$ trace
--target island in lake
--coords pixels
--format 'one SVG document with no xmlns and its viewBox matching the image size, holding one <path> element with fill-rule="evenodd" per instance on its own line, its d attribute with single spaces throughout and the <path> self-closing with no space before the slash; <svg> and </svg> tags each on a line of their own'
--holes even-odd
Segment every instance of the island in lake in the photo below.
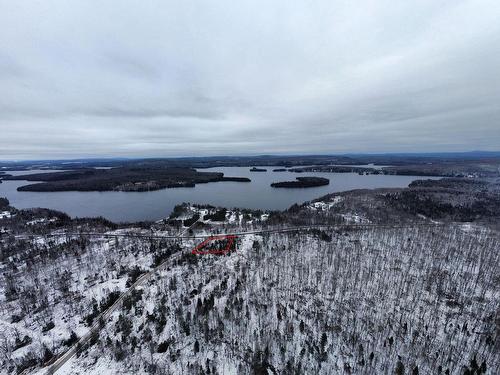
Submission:
<svg viewBox="0 0 500 375">
<path fill-rule="evenodd" d="M 272 183 L 270 187 L 279 188 L 305 188 L 323 186 L 329 184 L 329 179 L 320 177 L 297 177 L 295 181 L 287 181 Z"/>
<path fill-rule="evenodd" d="M 267 172 L 267 169 L 253 167 L 253 168 L 250 169 L 250 172 Z"/>
<path fill-rule="evenodd" d="M 218 182 L 223 181 L 250 182 L 250 178 L 242 177 L 225 177 L 223 173 L 217 172 L 199 172 L 191 168 L 165 167 L 122 167 L 107 169 L 99 169 L 89 168 L 59 172 L 42 173 L 3 177 L 7 180 L 24 180 L 36 183 L 18 187 L 18 191 L 52 192 L 57 191 L 152 191 L 166 188 L 183 187 L 193 187 L 199 183 Z"/>
</svg>

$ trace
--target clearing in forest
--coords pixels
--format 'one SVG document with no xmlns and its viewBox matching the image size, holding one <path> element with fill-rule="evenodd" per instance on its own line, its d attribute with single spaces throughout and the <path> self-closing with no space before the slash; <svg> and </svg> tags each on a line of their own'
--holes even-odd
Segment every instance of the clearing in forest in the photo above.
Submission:
<svg viewBox="0 0 500 375">
<path fill-rule="evenodd" d="M 209 254 L 224 255 L 232 251 L 236 250 L 236 235 L 221 235 L 219 236 L 213 236 L 209 237 L 202 242 L 198 245 L 192 250 L 192 254 L 197 255 L 205 255 Z"/>
</svg>

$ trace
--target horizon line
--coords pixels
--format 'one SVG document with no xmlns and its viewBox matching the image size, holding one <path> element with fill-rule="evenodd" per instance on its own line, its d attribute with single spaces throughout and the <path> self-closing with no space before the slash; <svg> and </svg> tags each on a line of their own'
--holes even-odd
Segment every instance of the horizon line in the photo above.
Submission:
<svg viewBox="0 0 500 375">
<path fill-rule="evenodd" d="M 344 157 L 385 156 L 426 156 L 431 157 L 439 155 L 469 155 L 478 154 L 478 158 L 483 154 L 486 156 L 500 156 L 500 150 L 471 150 L 469 151 L 447 151 L 405 152 L 371 152 L 365 153 L 361 152 L 337 153 L 298 153 L 282 154 L 278 153 L 246 154 L 230 154 L 216 155 L 194 156 L 140 156 L 134 157 L 120 156 L 84 157 L 62 158 L 54 158 L 38 159 L 34 158 L 20 159 L 0 159 L 0 163 L 38 162 L 51 162 L 55 161 L 62 162 L 93 161 L 113 161 L 122 160 L 126 161 L 141 160 L 161 160 L 184 159 L 199 159 L 234 158 L 283 157 Z"/>
</svg>

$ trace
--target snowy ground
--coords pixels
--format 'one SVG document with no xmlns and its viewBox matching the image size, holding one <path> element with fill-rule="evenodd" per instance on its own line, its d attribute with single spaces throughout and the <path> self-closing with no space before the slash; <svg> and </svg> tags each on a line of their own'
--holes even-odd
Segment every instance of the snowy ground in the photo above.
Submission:
<svg viewBox="0 0 500 375">
<path fill-rule="evenodd" d="M 500 359 L 498 322 L 500 258 L 499 234 L 477 223 L 443 224 L 437 228 L 418 225 L 434 222 L 426 216 L 412 218 L 406 226 L 319 230 L 242 236 L 238 238 L 237 250 L 225 256 L 192 255 L 190 251 L 202 240 L 193 238 L 178 240 L 118 237 L 114 238 L 44 237 L 43 226 L 53 226 L 52 233 L 64 231 L 50 216 L 29 218 L 24 224 L 31 235 L 4 236 L 0 238 L 0 346 L 1 374 L 15 373 L 26 367 L 32 373 L 43 373 L 42 364 L 66 350 L 72 332 L 81 337 L 88 331 L 94 315 L 104 310 L 113 293 L 124 291 L 143 273 L 151 270 L 175 253 L 183 255 L 132 292 L 104 324 L 98 338 L 59 369 L 62 374 L 170 374 L 331 373 L 388 374 L 403 366 L 405 373 L 433 374 L 442 373 L 461 374 L 476 362 L 491 374 L 499 373 Z M 219 212 L 219 208 L 188 206 L 176 220 L 189 220 L 198 213 L 200 220 L 190 228 L 180 225 L 170 227 L 164 220 L 146 228 L 107 229 L 107 233 L 168 235 L 184 233 L 198 236 L 320 222 L 373 223 L 373 200 L 363 196 L 349 197 L 334 195 L 283 214 L 226 209 L 223 221 L 204 218 Z"/>
<path fill-rule="evenodd" d="M 115 314 L 96 344 L 66 365 L 63 373 L 199 373 L 241 374 L 259 368 L 282 373 L 310 373 L 327 374 L 343 372 L 362 373 L 392 373 L 399 363 L 410 373 L 418 368 L 421 373 L 437 373 L 449 369 L 451 373 L 459 373 L 475 354 L 480 365 L 484 362 L 490 372 L 499 364 L 499 355 L 488 342 L 495 339 L 495 327 L 481 317 L 494 312 L 500 293 L 492 283 L 498 272 L 498 240 L 486 231 L 464 232 L 462 227 L 449 227 L 444 233 L 431 228 L 376 229 L 344 234 L 330 233 L 332 240 L 326 242 L 312 235 L 282 234 L 244 236 L 240 241 L 237 252 L 227 256 L 187 256 L 180 264 L 162 272 L 143 289 L 140 298 L 127 310 Z M 164 344 L 167 351 L 158 349 Z"/>
</svg>

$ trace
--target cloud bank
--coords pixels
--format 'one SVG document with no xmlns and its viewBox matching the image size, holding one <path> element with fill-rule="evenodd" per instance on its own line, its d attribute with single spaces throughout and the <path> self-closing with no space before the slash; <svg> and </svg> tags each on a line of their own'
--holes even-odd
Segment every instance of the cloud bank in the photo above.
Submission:
<svg viewBox="0 0 500 375">
<path fill-rule="evenodd" d="M 169 156 L 278 153 L 407 152 L 424 151 L 498 150 L 500 139 L 500 4 L 496 1 L 373 1 L 359 2 L 330 0 L 305 2 L 275 1 L 82 1 L 2 1 L 0 8 L 0 159 L 89 157 L 104 156 Z"/>
</svg>

